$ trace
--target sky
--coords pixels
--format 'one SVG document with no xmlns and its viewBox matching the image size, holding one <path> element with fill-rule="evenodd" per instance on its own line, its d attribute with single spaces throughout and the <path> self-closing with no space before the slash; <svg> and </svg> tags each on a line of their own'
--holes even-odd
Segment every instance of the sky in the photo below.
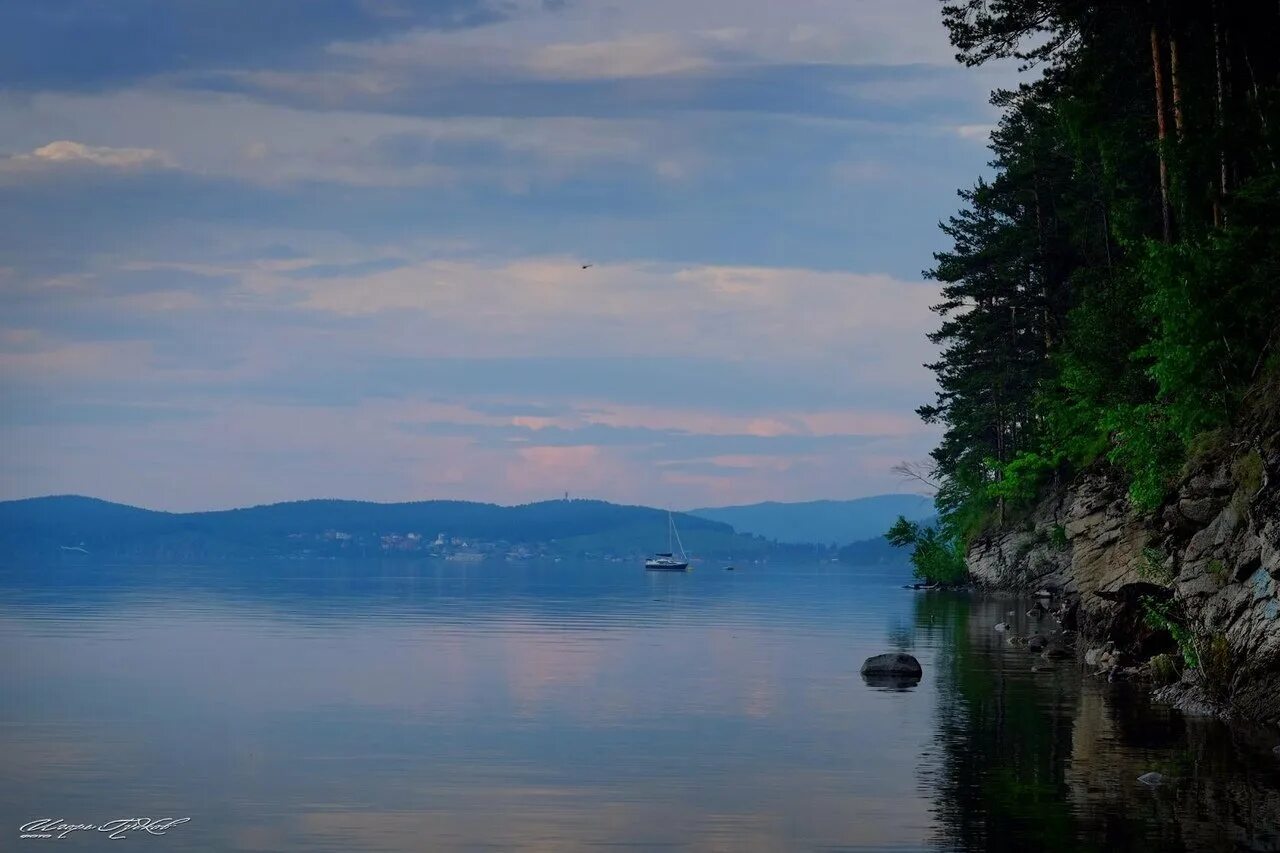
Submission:
<svg viewBox="0 0 1280 853">
<path fill-rule="evenodd" d="M 1011 82 L 1009 68 L 964 69 L 955 62 L 934 0 L 72 0 L 5 0 L 0 18 L 0 499 L 75 492 L 160 509 L 191 511 L 323 496 L 388 501 L 446 498 L 518 503 L 570 495 L 675 508 L 861 496 L 909 489 L 890 471 L 895 462 L 924 459 L 938 436 L 913 410 L 931 399 L 935 286 L 921 274 L 945 243 L 937 227 L 989 160 L 990 89 Z"/>
</svg>

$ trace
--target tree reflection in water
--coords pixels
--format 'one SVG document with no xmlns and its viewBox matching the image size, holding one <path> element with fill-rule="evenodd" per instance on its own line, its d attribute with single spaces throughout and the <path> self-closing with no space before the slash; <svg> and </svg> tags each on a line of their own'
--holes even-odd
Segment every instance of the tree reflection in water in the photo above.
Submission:
<svg viewBox="0 0 1280 853">
<path fill-rule="evenodd" d="M 1188 716 L 1148 702 L 1142 685 L 1110 684 L 1084 676 L 1075 660 L 1047 662 L 992 629 L 997 622 L 1010 622 L 1015 632 L 1034 633 L 1039 625 L 1022 616 L 1028 604 L 1009 598 L 936 592 L 916 596 L 916 634 L 938 649 L 933 673 L 937 689 L 937 754 L 925 762 L 921 783 L 934 799 L 940 850 L 1280 850 L 1280 764 L 1270 752 L 1277 736 Z M 1169 783 L 1154 789 L 1136 782 L 1138 776 L 1153 769 L 1170 777 Z"/>
</svg>

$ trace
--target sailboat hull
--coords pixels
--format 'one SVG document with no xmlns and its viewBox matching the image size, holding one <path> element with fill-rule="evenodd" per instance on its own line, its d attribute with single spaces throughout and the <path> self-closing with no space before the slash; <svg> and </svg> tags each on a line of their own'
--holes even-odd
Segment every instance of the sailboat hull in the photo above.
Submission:
<svg viewBox="0 0 1280 853">
<path fill-rule="evenodd" d="M 645 562 L 645 569 L 648 571 L 660 571 L 683 572 L 688 570 L 688 563 L 676 561 L 655 561 L 651 560 Z"/>
</svg>

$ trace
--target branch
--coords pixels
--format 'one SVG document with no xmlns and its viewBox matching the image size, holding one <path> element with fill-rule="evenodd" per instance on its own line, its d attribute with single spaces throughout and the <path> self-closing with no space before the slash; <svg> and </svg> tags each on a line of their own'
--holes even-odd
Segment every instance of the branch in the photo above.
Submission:
<svg viewBox="0 0 1280 853">
<path fill-rule="evenodd" d="M 936 492 L 942 487 L 934 478 L 936 474 L 936 469 L 927 463 L 921 462 L 904 461 L 895 465 L 890 469 L 904 482 L 916 482 Z"/>
</svg>

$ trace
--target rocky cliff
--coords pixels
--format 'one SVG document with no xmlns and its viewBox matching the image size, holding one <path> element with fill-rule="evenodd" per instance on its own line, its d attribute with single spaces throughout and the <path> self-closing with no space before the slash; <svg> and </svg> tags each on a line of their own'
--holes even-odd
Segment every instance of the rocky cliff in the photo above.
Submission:
<svg viewBox="0 0 1280 853">
<path fill-rule="evenodd" d="M 1053 592 L 1060 631 L 1078 633 L 1082 649 L 1113 640 L 1121 654 L 1103 657 L 1111 678 L 1118 674 L 1170 682 L 1162 696 L 1186 707 L 1196 704 L 1222 714 L 1280 725 L 1280 512 L 1280 379 L 1260 387 L 1237 425 L 1209 438 L 1187 467 L 1167 502 L 1154 513 L 1136 512 L 1116 471 L 1100 465 L 1053 489 L 1021 522 L 976 538 L 967 555 L 971 577 L 979 586 Z"/>
</svg>

